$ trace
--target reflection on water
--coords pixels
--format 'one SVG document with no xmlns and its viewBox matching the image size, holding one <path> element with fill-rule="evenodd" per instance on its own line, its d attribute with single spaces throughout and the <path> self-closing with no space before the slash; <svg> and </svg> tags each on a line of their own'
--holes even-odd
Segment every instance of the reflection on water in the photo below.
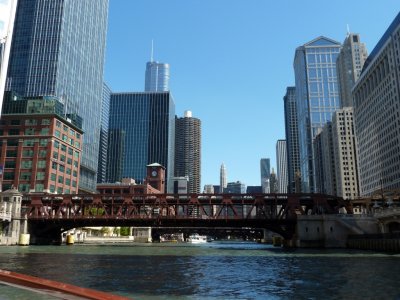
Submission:
<svg viewBox="0 0 400 300">
<path fill-rule="evenodd" d="M 251 243 L 222 243 L 215 242 L 199 245 L 177 244 L 147 244 L 128 246 L 59 246 L 0 247 L 0 268 L 42 277 L 85 287 L 92 288 L 140 299 L 174 299 L 178 298 L 197 299 L 209 298 L 214 299 L 400 299 L 400 273 L 400 256 L 343 250 L 285 250 L 264 245 Z"/>
</svg>

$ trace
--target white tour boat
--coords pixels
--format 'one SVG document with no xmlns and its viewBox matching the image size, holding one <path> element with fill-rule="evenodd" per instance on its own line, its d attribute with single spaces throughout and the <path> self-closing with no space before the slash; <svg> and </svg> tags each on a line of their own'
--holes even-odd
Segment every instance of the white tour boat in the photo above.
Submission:
<svg viewBox="0 0 400 300">
<path fill-rule="evenodd" d="M 190 235 L 187 239 L 187 242 L 190 243 L 196 244 L 201 243 L 207 243 L 207 236 L 203 235 L 195 234 Z"/>
</svg>

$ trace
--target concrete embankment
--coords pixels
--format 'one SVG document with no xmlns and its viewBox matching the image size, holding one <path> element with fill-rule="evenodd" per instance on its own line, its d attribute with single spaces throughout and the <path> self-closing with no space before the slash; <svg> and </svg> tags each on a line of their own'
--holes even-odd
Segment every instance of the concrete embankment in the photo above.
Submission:
<svg viewBox="0 0 400 300">
<path fill-rule="evenodd" d="M 347 242 L 347 247 L 352 249 L 371 250 L 376 251 L 387 252 L 400 253 L 400 234 L 373 234 L 369 235 L 349 235 Z"/>
<path fill-rule="evenodd" d="M 82 299 L 105 300 L 127 300 L 128 298 L 107 293 L 63 283 L 36 277 L 4 270 L 0 270 L 0 283 L 9 284 L 16 287 L 27 288 L 38 292 L 56 296 L 57 298 L 66 299 Z"/>
</svg>

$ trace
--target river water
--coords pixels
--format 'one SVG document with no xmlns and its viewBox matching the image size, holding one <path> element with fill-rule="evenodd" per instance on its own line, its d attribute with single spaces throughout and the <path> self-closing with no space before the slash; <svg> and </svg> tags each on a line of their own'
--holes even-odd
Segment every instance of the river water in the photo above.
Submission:
<svg viewBox="0 0 400 300">
<path fill-rule="evenodd" d="M 56 246 L 0 247 L 0 269 L 4 269 L 113 293 L 135 299 L 400 299 L 400 255 L 395 255 L 345 250 L 287 250 L 262 244 L 233 242 L 213 242 L 200 245 L 182 244 L 145 244 L 101 246 L 90 245 Z M 0 285 L 0 299 L 52 299 L 45 295 L 32 296 L 3 285 Z"/>
</svg>

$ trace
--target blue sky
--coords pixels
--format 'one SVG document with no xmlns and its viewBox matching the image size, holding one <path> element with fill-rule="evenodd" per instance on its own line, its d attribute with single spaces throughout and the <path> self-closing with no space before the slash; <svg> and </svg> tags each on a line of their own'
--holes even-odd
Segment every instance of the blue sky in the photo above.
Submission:
<svg viewBox="0 0 400 300">
<path fill-rule="evenodd" d="M 154 39 L 154 60 L 170 64 L 170 86 L 175 102 L 177 115 L 182 117 L 185 110 L 191 110 L 194 116 L 202 120 L 202 184 L 219 184 L 219 169 L 222 162 L 227 166 L 228 182 L 240 180 L 247 185 L 260 185 L 260 158 L 267 157 L 271 159 L 271 166 L 276 167 L 275 141 L 284 138 L 283 98 L 287 86 L 294 85 L 293 61 L 295 48 L 321 35 L 342 42 L 345 38 L 348 24 L 351 32 L 358 33 L 370 52 L 400 10 L 399 0 L 368 1 L 352 0 L 325 1 L 321 0 L 278 0 L 136 0 L 132 1 L 110 0 L 109 25 L 106 60 L 105 79 L 114 92 L 127 91 L 143 91 L 145 64 L 150 58 L 151 40 Z"/>
</svg>

